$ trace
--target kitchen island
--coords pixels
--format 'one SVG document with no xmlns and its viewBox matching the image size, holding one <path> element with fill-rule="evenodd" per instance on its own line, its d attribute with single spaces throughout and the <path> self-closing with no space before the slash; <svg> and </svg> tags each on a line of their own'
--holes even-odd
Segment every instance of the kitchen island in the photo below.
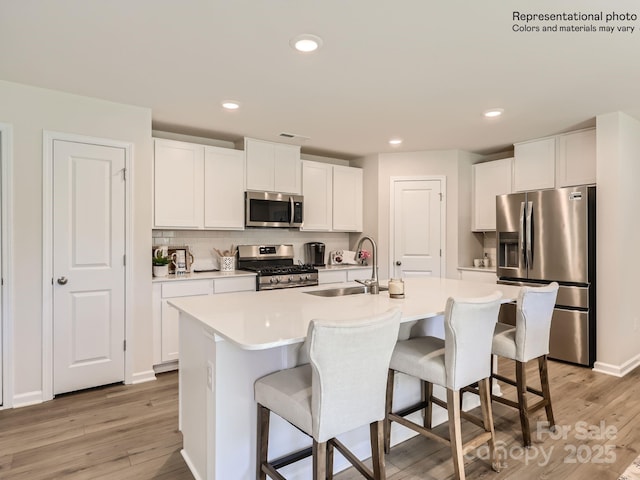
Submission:
<svg viewBox="0 0 640 480">
<path fill-rule="evenodd" d="M 313 290 L 325 290 L 325 286 L 180 298 L 168 302 L 180 311 L 180 428 L 183 434 L 183 456 L 196 479 L 248 480 L 255 478 L 256 406 L 253 396 L 253 384 L 256 379 L 271 372 L 295 366 L 310 320 L 317 318 L 337 320 L 374 315 L 399 306 L 402 312 L 401 337 L 406 338 L 411 334 L 442 335 L 442 316 L 448 296 L 479 297 L 500 289 L 505 302 L 515 300 L 520 289 L 512 286 L 495 285 L 436 278 L 411 278 L 405 280 L 405 299 L 392 299 L 385 290 L 378 295 L 363 294 L 334 297 L 322 297 L 304 293 Z M 270 458 L 277 458 L 312 444 L 309 438 L 274 415 L 271 421 Z M 399 407 L 410 404 L 419 397 L 419 382 L 398 374 L 394 406 Z M 358 457 L 370 456 L 368 425 L 340 438 Z M 311 460 L 307 460 L 283 468 L 282 473 L 290 479 L 310 478 Z M 393 445 L 405 440 L 415 433 L 394 425 L 392 432 Z M 345 467 L 340 456 L 335 457 L 336 470 Z M 440 410 L 440 422 L 446 415 Z M 354 283 L 333 286 L 358 285 Z"/>
</svg>

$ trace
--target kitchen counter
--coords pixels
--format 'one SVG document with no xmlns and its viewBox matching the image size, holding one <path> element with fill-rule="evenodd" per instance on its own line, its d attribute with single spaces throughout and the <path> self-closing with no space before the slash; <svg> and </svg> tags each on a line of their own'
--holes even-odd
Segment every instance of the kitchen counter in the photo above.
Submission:
<svg viewBox="0 0 640 480">
<path fill-rule="evenodd" d="M 496 266 L 486 267 L 485 267 L 463 266 L 465 267 L 458 267 L 459 272 L 460 271 L 468 271 L 487 272 L 491 272 L 496 273 Z"/>
<path fill-rule="evenodd" d="M 346 264 L 342 264 L 338 265 L 326 265 L 323 267 L 317 267 L 318 271 L 341 270 L 358 270 L 365 269 L 371 270 L 372 266 L 370 265 Z"/>
<path fill-rule="evenodd" d="M 255 464 L 256 406 L 253 394 L 253 385 L 256 379 L 275 371 L 296 366 L 299 347 L 305 338 L 309 321 L 314 318 L 327 318 L 337 321 L 380 313 L 394 307 L 401 307 L 403 327 L 411 326 L 422 333 L 443 335 L 442 313 L 448 296 L 469 297 L 485 296 L 499 289 L 505 302 L 517 298 L 519 287 L 436 278 L 407 278 L 405 282 L 405 299 L 391 299 L 386 291 L 376 295 L 364 294 L 336 297 L 323 297 L 306 294 L 305 291 L 356 285 L 355 283 L 268 291 L 231 293 L 209 296 L 176 298 L 168 301 L 180 311 L 180 371 L 180 429 L 183 435 L 183 456 L 195 478 L 211 480 L 247 480 L 255 478 Z M 276 458 L 309 445 L 309 438 L 272 415 L 270 438 L 270 458 Z M 420 397 L 420 382 L 407 376 L 398 376 L 398 384 L 394 394 L 394 405 L 400 409 L 416 402 Z M 342 435 L 339 439 L 360 457 L 370 456 L 369 430 L 367 426 Z M 282 475 L 293 480 L 310 478 L 310 462 L 298 462 L 282 469 Z M 393 423 L 392 429 L 392 445 L 405 441 L 416 433 Z M 477 397 L 465 397 L 464 409 L 477 406 Z M 444 421 L 447 413 L 437 408 L 433 424 Z M 349 465 L 340 456 L 335 457 L 336 472 Z M 413 419 L 420 422 L 420 412 L 416 412 Z"/>
<path fill-rule="evenodd" d="M 165 282 L 169 282 L 189 280 L 215 279 L 218 278 L 241 277 L 251 276 L 255 277 L 257 273 L 253 272 L 240 270 L 233 270 L 235 271 L 223 272 L 218 271 L 216 272 L 211 272 L 189 273 L 181 275 L 170 274 L 170 275 L 163 277 L 152 277 L 152 283 Z"/>
</svg>

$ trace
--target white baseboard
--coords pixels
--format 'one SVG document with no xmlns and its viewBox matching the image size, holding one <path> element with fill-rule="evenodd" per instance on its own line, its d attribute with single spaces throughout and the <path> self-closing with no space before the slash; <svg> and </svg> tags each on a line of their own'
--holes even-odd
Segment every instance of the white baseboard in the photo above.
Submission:
<svg viewBox="0 0 640 480">
<path fill-rule="evenodd" d="M 13 408 L 17 408 L 36 404 L 43 403 L 44 399 L 43 392 L 41 391 L 34 391 L 16 395 L 13 398 Z"/>
<path fill-rule="evenodd" d="M 178 359 L 174 361 L 158 364 L 153 367 L 155 373 L 165 373 L 165 372 L 177 370 L 179 367 Z"/>
<path fill-rule="evenodd" d="M 132 381 L 131 384 L 137 384 L 156 380 L 155 374 L 154 370 L 150 370 L 148 371 L 134 373 L 132 377 Z"/>
<path fill-rule="evenodd" d="M 618 377 L 622 377 L 630 372 L 640 365 L 640 353 L 622 364 L 618 365 L 609 364 L 602 362 L 595 362 L 594 366 L 593 371 L 610 375 Z"/>
<path fill-rule="evenodd" d="M 181 449 L 180 453 L 188 467 L 195 480 L 203 480 L 198 474 L 194 466 L 185 449 Z"/>
</svg>

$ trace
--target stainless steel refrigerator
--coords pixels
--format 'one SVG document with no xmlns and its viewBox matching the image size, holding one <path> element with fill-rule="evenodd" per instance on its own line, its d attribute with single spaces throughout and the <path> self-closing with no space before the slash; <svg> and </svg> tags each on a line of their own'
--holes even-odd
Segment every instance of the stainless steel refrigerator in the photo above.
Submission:
<svg viewBox="0 0 640 480">
<path fill-rule="evenodd" d="M 557 281 L 560 286 L 552 320 L 550 340 L 550 358 L 593 367 L 595 360 L 596 337 L 595 214 L 596 190 L 594 186 L 580 186 L 496 196 L 497 274 L 500 283 L 522 285 L 537 285 Z M 515 325 L 515 305 L 508 305 L 501 313 L 501 320 Z"/>
</svg>

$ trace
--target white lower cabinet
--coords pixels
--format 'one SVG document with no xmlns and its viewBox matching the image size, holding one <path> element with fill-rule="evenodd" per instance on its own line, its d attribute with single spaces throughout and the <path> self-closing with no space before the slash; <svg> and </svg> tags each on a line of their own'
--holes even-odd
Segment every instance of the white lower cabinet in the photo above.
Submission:
<svg viewBox="0 0 640 480">
<path fill-rule="evenodd" d="M 487 283 L 496 284 L 497 280 L 496 271 L 465 270 L 459 270 L 459 276 L 461 280 L 483 283 Z"/>
<path fill-rule="evenodd" d="M 339 269 L 319 270 L 318 279 L 319 284 L 340 283 L 355 281 L 356 279 L 361 280 L 369 279 L 371 276 L 371 266 Z"/>
<path fill-rule="evenodd" d="M 245 291 L 255 291 L 256 285 L 255 276 L 239 276 L 224 278 L 193 280 L 177 280 L 158 283 L 154 283 L 152 297 L 155 335 L 154 336 L 154 364 L 158 365 L 171 362 L 175 364 L 179 357 L 178 311 L 167 303 L 170 299 L 187 296 L 210 295 L 216 293 L 223 293 Z"/>
</svg>

